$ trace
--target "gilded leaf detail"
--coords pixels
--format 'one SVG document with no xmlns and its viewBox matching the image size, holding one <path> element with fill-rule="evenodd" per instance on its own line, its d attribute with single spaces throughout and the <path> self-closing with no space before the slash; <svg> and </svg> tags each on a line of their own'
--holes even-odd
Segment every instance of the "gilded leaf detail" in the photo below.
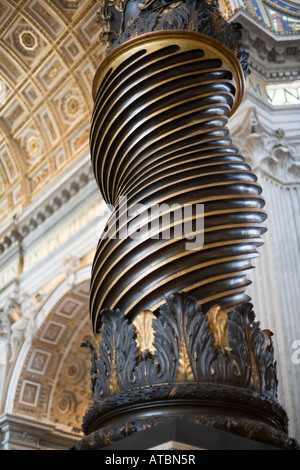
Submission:
<svg viewBox="0 0 300 470">
<path fill-rule="evenodd" d="M 142 353 L 146 351 L 151 351 L 149 352 L 154 353 L 154 333 L 152 323 L 155 318 L 152 311 L 148 310 L 140 312 L 134 320 L 133 323 L 135 327 L 136 331 L 136 340 L 138 349 Z"/>
<path fill-rule="evenodd" d="M 179 384 L 189 382 L 226 384 L 254 390 L 275 400 L 277 396 L 276 366 L 272 341 L 272 333 L 268 330 L 261 331 L 252 309 L 252 305 L 247 303 L 239 306 L 229 313 L 223 308 L 217 305 L 211 308 L 206 315 L 193 298 L 184 293 L 176 293 L 167 298 L 156 316 L 149 310 L 143 311 L 131 323 L 120 310 L 105 310 L 101 312 L 102 327 L 97 336 L 99 348 L 98 356 L 89 341 L 82 345 L 90 349 L 92 366 L 91 373 L 91 386 L 94 401 L 100 401 L 117 393 L 137 388 L 162 384 L 174 384 L 174 391 Z"/>
<path fill-rule="evenodd" d="M 214 305 L 207 313 L 207 317 L 210 324 L 210 329 L 214 336 L 215 341 L 214 346 L 221 348 L 223 352 L 230 352 L 231 349 L 228 344 L 228 333 L 227 329 L 228 315 L 226 310 L 218 305 Z"/>
</svg>

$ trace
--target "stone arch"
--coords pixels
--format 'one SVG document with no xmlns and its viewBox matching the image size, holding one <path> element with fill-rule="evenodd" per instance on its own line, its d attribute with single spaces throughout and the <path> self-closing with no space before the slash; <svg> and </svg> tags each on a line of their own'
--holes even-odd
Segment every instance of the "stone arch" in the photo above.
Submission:
<svg viewBox="0 0 300 470">
<path fill-rule="evenodd" d="M 30 339 L 24 342 L 21 349 L 12 374 L 7 394 L 5 413 L 30 418 L 37 422 L 50 424 L 67 432 L 79 435 L 81 431 L 81 425 L 82 419 L 90 405 L 92 398 L 90 391 L 90 357 L 86 348 L 81 348 L 81 342 L 88 340 L 93 342 L 93 336 L 89 316 L 89 275 L 90 269 L 86 268 L 77 273 L 75 282 L 71 287 L 66 280 L 60 285 L 45 303 L 36 318 L 34 329 Z"/>
</svg>

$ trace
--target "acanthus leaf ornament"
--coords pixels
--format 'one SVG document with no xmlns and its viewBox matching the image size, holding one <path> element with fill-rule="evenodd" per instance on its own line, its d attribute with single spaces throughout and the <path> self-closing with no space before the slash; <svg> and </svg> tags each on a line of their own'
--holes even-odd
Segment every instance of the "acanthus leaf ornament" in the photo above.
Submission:
<svg viewBox="0 0 300 470">
<path fill-rule="evenodd" d="M 90 347 L 93 358 L 92 386 L 94 401 L 98 402 L 109 396 L 135 388 L 157 385 L 165 383 L 206 382 L 235 385 L 255 390 L 262 395 L 267 395 L 275 399 L 277 395 L 276 366 L 270 332 L 260 330 L 259 323 L 255 321 L 251 303 L 236 307 L 234 311 L 228 314 L 220 306 L 216 306 L 205 313 L 193 298 L 184 293 L 177 293 L 167 298 L 161 307 L 157 318 L 148 313 L 143 325 L 148 331 L 143 333 L 145 338 L 154 338 L 146 348 L 141 349 L 138 345 L 142 344 L 140 338 L 141 326 L 137 327 L 127 319 L 120 310 L 109 310 L 102 312 L 102 327 L 99 333 L 99 351 L 97 356 Z M 216 330 L 222 333 L 217 335 Z"/>
<path fill-rule="evenodd" d="M 137 336 L 137 345 L 141 355 L 146 354 L 148 350 L 149 353 L 154 352 L 154 348 L 153 344 L 154 342 L 154 338 L 152 326 L 152 322 L 155 317 L 150 309 L 145 311 L 141 311 L 138 316 L 134 319 L 133 323 L 135 327 Z"/>
<path fill-rule="evenodd" d="M 102 323 L 103 321 L 103 327 L 100 332 L 101 341 L 99 343 L 99 361 L 104 359 L 106 377 L 109 377 L 109 391 L 110 395 L 118 392 L 121 390 L 129 388 L 131 383 L 132 373 L 135 365 L 134 360 L 137 350 L 136 343 L 134 339 L 135 331 L 133 325 L 128 323 L 128 320 L 123 316 L 119 310 L 114 311 L 108 310 L 103 313 Z"/>
<path fill-rule="evenodd" d="M 281 447 L 298 448 L 298 444 L 287 436 L 287 416 L 277 401 L 277 383 L 272 334 L 269 330 L 261 330 L 250 303 L 241 304 L 229 313 L 217 304 L 206 313 L 195 299 L 183 292 L 178 292 L 166 298 L 156 317 L 148 311 L 141 312 L 144 317 L 142 321 L 130 322 L 119 309 L 102 311 L 102 324 L 97 336 L 99 349 L 98 354 L 89 342 L 83 343 L 91 352 L 91 386 L 94 404 L 83 419 L 83 431 L 87 436 L 79 446 L 89 449 L 109 445 L 116 441 L 147 429 L 175 416 L 229 432 Z M 107 426 L 107 419 L 131 409 L 133 405 L 134 415 L 129 414 L 126 422 L 121 417 Z M 171 411 L 161 418 L 158 409 L 164 403 L 169 404 Z M 172 408 L 184 405 L 192 410 L 172 415 Z M 213 411 L 218 406 L 226 407 L 230 410 L 228 415 Z M 153 419 L 149 423 L 148 406 L 153 407 Z M 229 414 L 234 409 L 238 410 L 238 419 Z M 200 412 L 194 409 L 200 403 Z M 255 415 L 262 416 L 256 421 Z"/>
<path fill-rule="evenodd" d="M 223 43 L 228 47 L 238 56 L 246 77 L 250 72 L 248 65 L 249 54 L 246 51 L 241 39 L 241 30 L 242 26 L 238 23 L 227 23 L 223 18 L 218 9 L 217 0 L 175 0 L 168 2 L 164 0 L 147 0 L 138 3 L 131 0 L 101 0 L 100 7 L 98 14 L 98 22 L 101 28 L 100 39 L 112 49 L 130 39 L 152 31 L 177 29 L 178 30 L 195 31 L 214 38 Z M 131 13 L 127 12 L 127 7 L 130 2 L 134 4 L 129 9 Z"/>
</svg>

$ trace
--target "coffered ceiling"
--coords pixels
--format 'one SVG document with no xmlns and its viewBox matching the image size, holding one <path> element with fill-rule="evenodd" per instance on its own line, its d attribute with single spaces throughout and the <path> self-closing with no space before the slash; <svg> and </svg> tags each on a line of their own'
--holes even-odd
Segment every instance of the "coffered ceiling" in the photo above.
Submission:
<svg viewBox="0 0 300 470">
<path fill-rule="evenodd" d="M 32 201 L 58 176 L 63 172 L 88 149 L 90 120 L 93 103 L 91 93 L 92 80 L 104 53 L 103 46 L 100 42 L 97 15 L 100 3 L 96 0 L 0 0 L 0 224 L 20 215 L 26 206 Z"/>
</svg>

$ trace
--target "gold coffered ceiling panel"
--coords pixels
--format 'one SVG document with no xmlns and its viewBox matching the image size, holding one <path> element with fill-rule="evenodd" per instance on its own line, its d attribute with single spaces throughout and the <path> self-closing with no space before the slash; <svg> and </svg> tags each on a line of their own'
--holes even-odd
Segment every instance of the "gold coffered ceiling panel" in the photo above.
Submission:
<svg viewBox="0 0 300 470">
<path fill-rule="evenodd" d="M 103 46 L 99 40 L 99 26 L 97 22 L 98 0 L 0 0 L 0 7 L 0 192 L 0 223 L 19 214 L 37 196 L 62 172 L 88 149 L 88 145 L 91 110 L 93 105 L 91 93 L 92 80 L 103 53 Z"/>
</svg>

